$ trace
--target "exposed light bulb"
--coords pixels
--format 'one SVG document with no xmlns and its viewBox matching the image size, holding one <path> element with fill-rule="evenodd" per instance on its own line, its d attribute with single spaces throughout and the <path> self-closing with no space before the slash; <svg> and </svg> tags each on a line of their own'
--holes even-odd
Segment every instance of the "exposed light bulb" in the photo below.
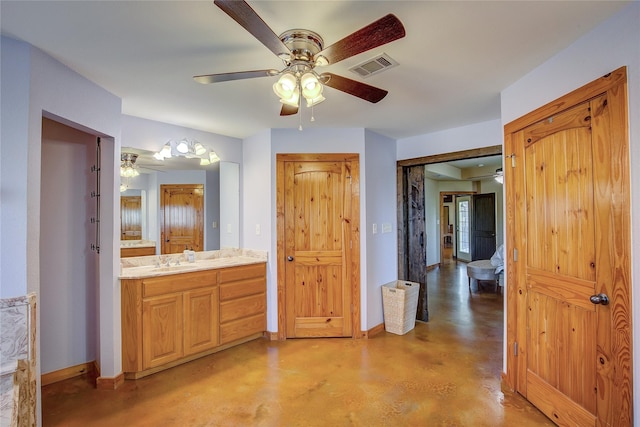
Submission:
<svg viewBox="0 0 640 427">
<path fill-rule="evenodd" d="M 186 140 L 182 140 L 177 144 L 176 149 L 177 151 L 183 154 L 185 154 L 189 151 L 189 147 Z"/>
</svg>

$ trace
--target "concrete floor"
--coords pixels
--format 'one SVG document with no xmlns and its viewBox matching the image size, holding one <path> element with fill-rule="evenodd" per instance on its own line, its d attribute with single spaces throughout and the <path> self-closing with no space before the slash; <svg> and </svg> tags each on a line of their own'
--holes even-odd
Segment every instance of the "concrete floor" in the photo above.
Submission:
<svg viewBox="0 0 640 427">
<path fill-rule="evenodd" d="M 128 381 L 116 391 L 95 390 L 89 378 L 79 377 L 43 387 L 43 426 L 396 426 L 549 426 L 554 425 L 519 395 L 501 391 L 500 380 L 503 346 L 503 296 L 496 293 L 494 284 L 483 283 L 479 290 L 475 281 L 469 294 L 465 265 L 454 263 L 428 273 L 428 286 L 430 319 L 428 323 L 417 322 L 415 329 L 402 336 L 384 332 L 369 339 L 311 339 L 274 342 L 260 339 L 136 381 Z"/>
</svg>

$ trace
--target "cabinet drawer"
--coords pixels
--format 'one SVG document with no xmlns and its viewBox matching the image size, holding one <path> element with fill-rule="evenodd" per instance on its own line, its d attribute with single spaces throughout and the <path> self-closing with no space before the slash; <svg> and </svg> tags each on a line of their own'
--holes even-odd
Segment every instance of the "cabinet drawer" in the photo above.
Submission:
<svg viewBox="0 0 640 427">
<path fill-rule="evenodd" d="M 149 297 L 200 288 L 213 286 L 217 284 L 217 272 L 209 269 L 204 271 L 199 271 L 158 277 L 146 278 L 142 279 L 143 287 L 143 297 Z"/>
<path fill-rule="evenodd" d="M 266 292 L 266 283 L 264 278 L 255 278 L 242 281 L 223 284 L 220 285 L 220 300 L 223 301 L 250 295 L 258 293 L 262 293 Z"/>
<path fill-rule="evenodd" d="M 266 263 L 257 264 L 235 267 L 228 268 L 220 270 L 220 283 L 223 283 L 241 280 L 258 277 L 266 277 Z"/>
<path fill-rule="evenodd" d="M 220 304 L 220 322 L 222 323 L 241 318 L 258 314 L 264 314 L 266 311 L 266 297 L 264 293 L 254 295 L 225 302 Z"/>
<path fill-rule="evenodd" d="M 227 323 L 221 326 L 221 344 L 223 344 L 239 339 L 252 335 L 252 334 L 264 332 L 266 328 L 266 317 L 264 314 L 260 314 L 250 317 L 241 319 Z"/>
</svg>

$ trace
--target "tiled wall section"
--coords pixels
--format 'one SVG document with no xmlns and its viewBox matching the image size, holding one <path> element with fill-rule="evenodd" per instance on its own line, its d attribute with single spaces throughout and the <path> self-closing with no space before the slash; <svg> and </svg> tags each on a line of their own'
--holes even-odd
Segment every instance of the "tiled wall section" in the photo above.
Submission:
<svg viewBox="0 0 640 427">
<path fill-rule="evenodd" d="M 0 426 L 35 426 L 35 398 L 36 394 L 35 361 L 35 307 L 36 299 L 34 293 L 27 296 L 0 300 Z"/>
</svg>

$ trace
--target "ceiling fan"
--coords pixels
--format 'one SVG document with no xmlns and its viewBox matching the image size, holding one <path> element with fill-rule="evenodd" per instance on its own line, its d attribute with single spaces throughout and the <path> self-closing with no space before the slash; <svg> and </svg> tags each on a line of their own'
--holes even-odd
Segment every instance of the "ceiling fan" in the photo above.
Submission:
<svg viewBox="0 0 640 427">
<path fill-rule="evenodd" d="M 399 19 L 391 13 L 326 47 L 321 36 L 312 31 L 303 29 L 291 29 L 277 36 L 252 8 L 244 0 L 214 0 L 215 4 L 275 54 L 283 60 L 285 66 L 282 70 L 268 69 L 193 76 L 195 81 L 204 84 L 261 77 L 281 76 L 273 87 L 282 104 L 280 116 L 294 115 L 298 112 L 302 98 L 306 99 L 308 108 L 324 100 L 322 92 L 325 85 L 376 104 L 387 95 L 388 91 L 328 72 L 318 73 L 315 68 L 333 64 L 353 56 L 401 38 L 405 36 L 405 30 Z"/>
</svg>

